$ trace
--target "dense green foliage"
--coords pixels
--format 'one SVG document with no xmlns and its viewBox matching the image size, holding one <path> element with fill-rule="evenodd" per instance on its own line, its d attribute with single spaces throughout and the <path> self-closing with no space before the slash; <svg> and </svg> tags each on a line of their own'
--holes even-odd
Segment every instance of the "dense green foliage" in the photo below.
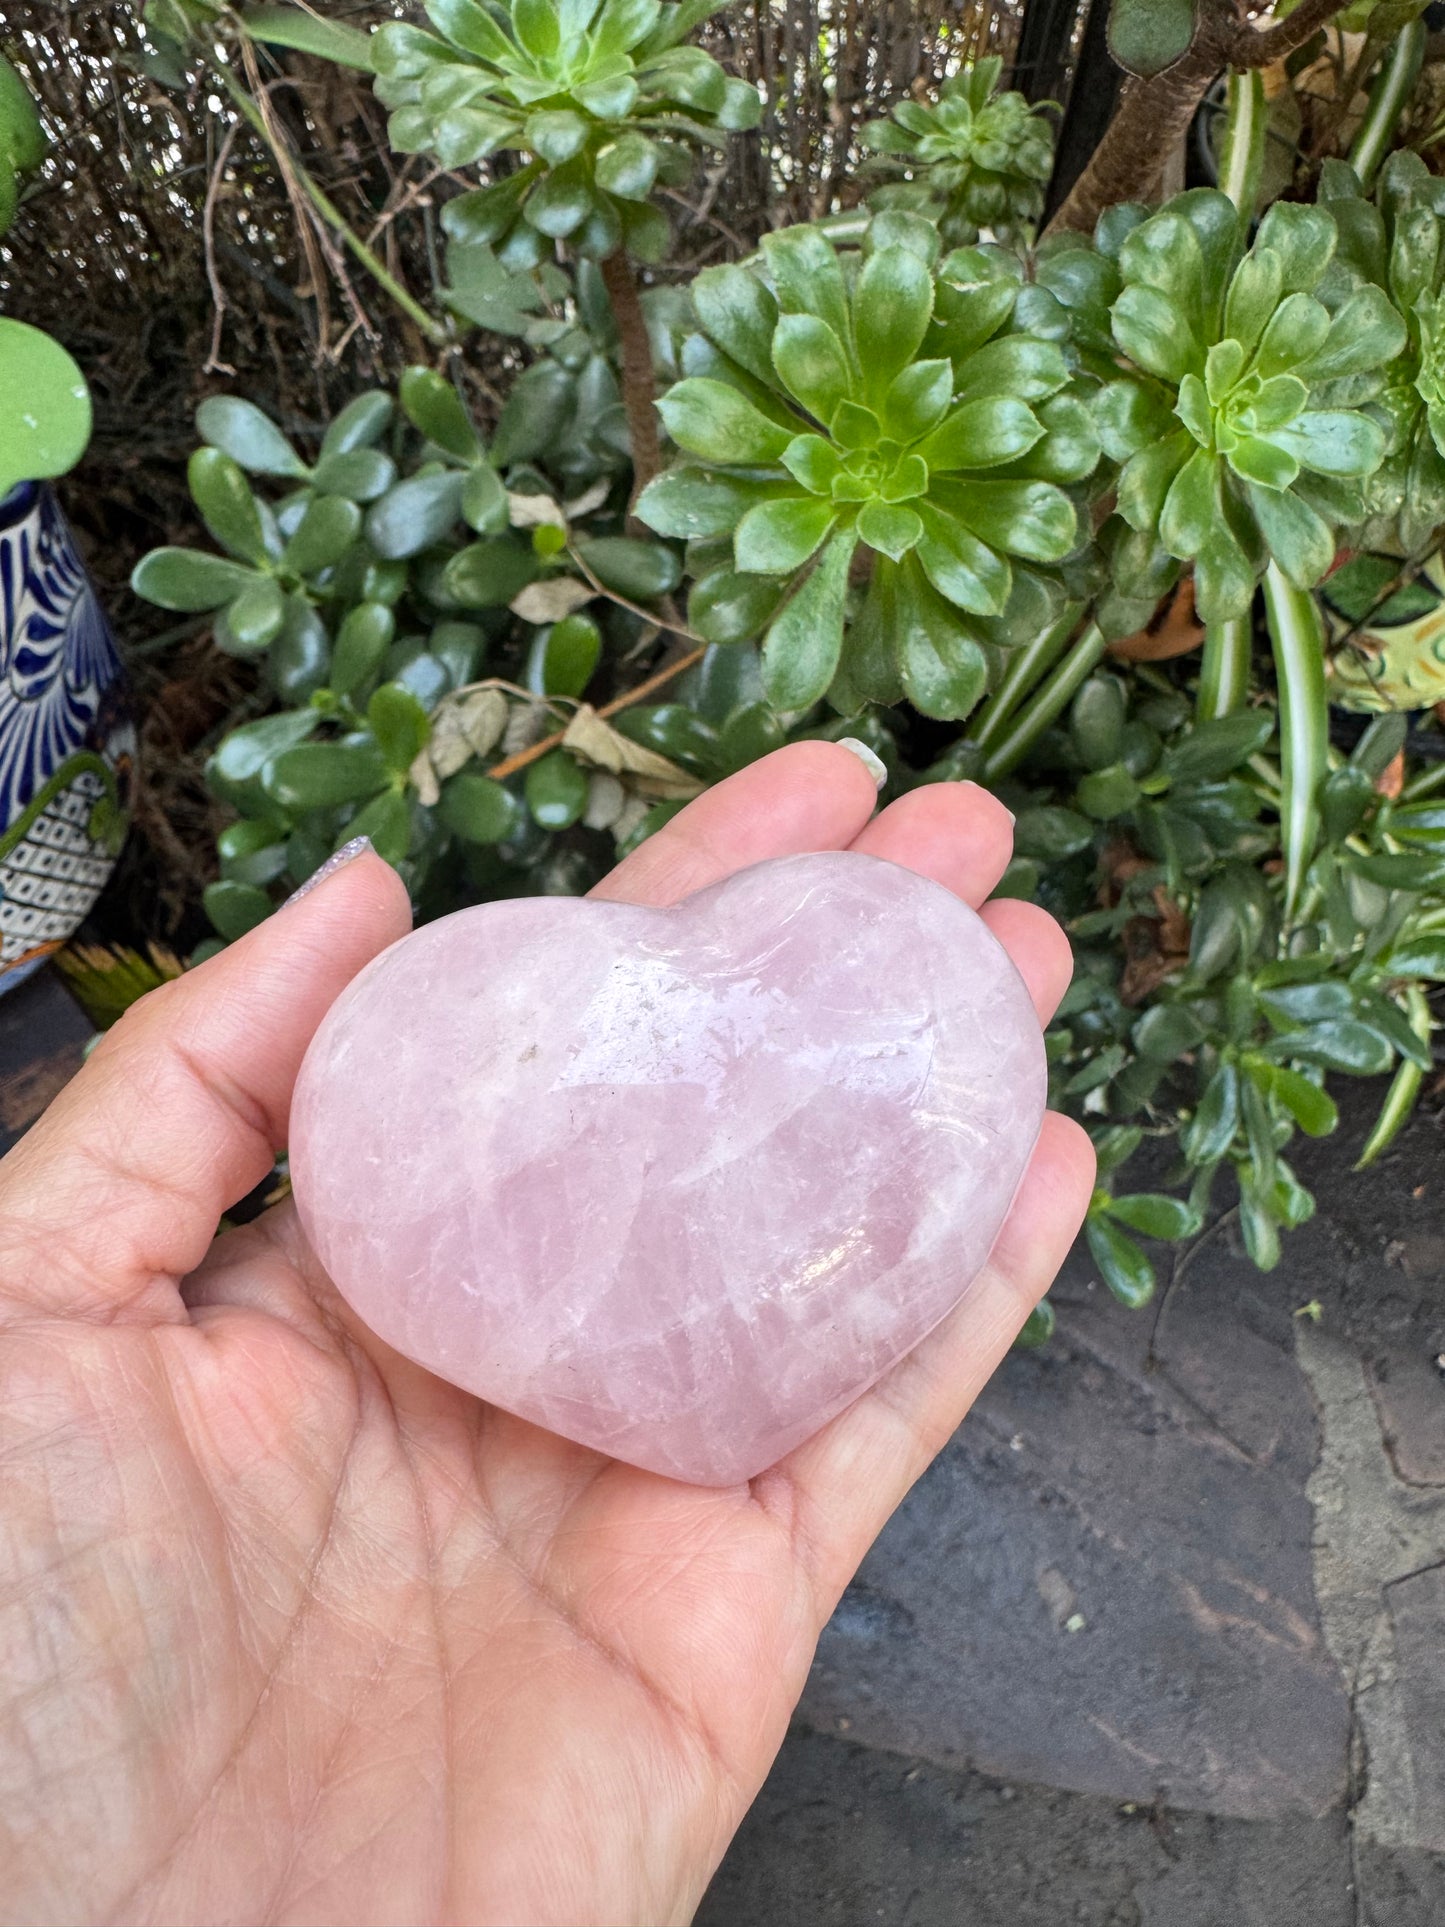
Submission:
<svg viewBox="0 0 1445 1927">
<path fill-rule="evenodd" d="M 1053 909 L 1075 941 L 1079 972 L 1048 1037 L 1054 1099 L 1095 1131 L 1102 1167 L 1087 1242 L 1111 1288 L 1138 1304 L 1154 1286 L 1145 1240 L 1190 1236 L 1223 1171 L 1233 1173 L 1248 1250 L 1265 1267 L 1312 1204 L 1285 1157 L 1293 1135 L 1333 1129 L 1329 1074 L 1395 1072 L 1370 1157 L 1399 1125 L 1430 1061 L 1427 985 L 1445 978 L 1445 834 L 1431 776 L 1400 777 L 1401 717 L 1383 715 L 1348 757 L 1328 744 L 1325 628 L 1312 590 L 1345 549 L 1419 550 L 1445 518 L 1439 487 L 1441 208 L 1438 183 L 1398 156 L 1368 199 L 1347 169 L 1327 168 L 1316 203 L 1272 206 L 1252 237 L 1228 195 L 1211 189 L 1107 211 L 1095 235 L 1031 245 L 1045 122 L 989 96 L 997 74 L 982 67 L 877 139 L 912 177 L 880 190 L 871 218 L 776 231 L 753 255 L 643 297 L 669 462 L 630 508 L 627 314 L 610 308 L 593 255 L 657 253 L 648 197 L 696 140 L 738 121 L 742 96 L 679 42 L 700 11 L 583 0 L 568 34 L 544 0 L 435 0 L 440 38 L 392 25 L 371 44 L 396 139 L 460 166 L 509 146 L 522 163 L 448 204 L 447 303 L 455 320 L 508 331 L 534 353 L 485 440 L 447 377 L 418 366 L 391 396 L 361 395 L 304 458 L 256 409 L 225 396 L 203 403 L 192 493 L 221 554 L 160 550 L 136 572 L 140 591 L 174 610 L 214 611 L 216 643 L 265 666 L 255 714 L 216 750 L 210 780 L 237 811 L 207 905 L 223 937 L 248 928 L 337 844 L 365 829 L 403 872 L 424 915 L 516 890 L 577 891 L 700 786 L 801 734 L 861 736 L 886 762 L 892 792 L 959 776 L 987 780 L 1017 814 L 1016 856 L 1002 887 Z M 1110 664 L 1107 644 L 1148 624 L 1187 570 L 1209 630 L 1202 667 Z M 1173 1143 L 1172 1196 L 1127 1189 L 1123 1171 L 1145 1139 Z M 1354 631 L 1392 590 L 1390 560 L 1365 557 Z M 1249 621 L 1261 577 L 1273 665 L 1251 665 Z"/>
</svg>

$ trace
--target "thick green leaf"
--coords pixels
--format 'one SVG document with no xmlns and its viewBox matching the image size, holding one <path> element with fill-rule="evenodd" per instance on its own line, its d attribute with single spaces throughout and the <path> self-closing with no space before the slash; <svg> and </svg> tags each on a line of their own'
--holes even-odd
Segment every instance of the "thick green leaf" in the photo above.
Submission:
<svg viewBox="0 0 1445 1927">
<path fill-rule="evenodd" d="M 713 570 L 693 583 L 688 600 L 688 623 L 711 644 L 728 645 L 749 641 L 763 631 L 778 606 L 782 586 L 777 579 L 728 569 Z"/>
<path fill-rule="evenodd" d="M 926 264 L 912 251 L 900 246 L 884 246 L 867 255 L 852 299 L 858 363 L 864 374 L 866 393 L 881 398 L 897 374 L 913 361 L 925 336 L 932 313 L 933 278 Z"/>
<path fill-rule="evenodd" d="M 392 560 L 410 557 L 437 543 L 454 528 L 459 518 L 463 475 L 451 469 L 413 476 L 399 482 L 369 508 L 365 522 L 366 539 L 379 557 Z"/>
<path fill-rule="evenodd" d="M 1392 1047 L 1388 1041 L 1364 1023 L 1344 1018 L 1316 1024 L 1308 1029 L 1290 1033 L 1271 1046 L 1272 1051 L 1341 1071 L 1361 1075 L 1377 1075 L 1389 1069 L 1393 1058 Z"/>
<path fill-rule="evenodd" d="M 1086 1221 L 1085 1234 L 1090 1251 L 1108 1288 L 1129 1308 L 1136 1309 L 1147 1303 L 1155 1290 L 1155 1276 L 1152 1264 L 1139 1245 L 1100 1214 L 1091 1214 Z"/>
<path fill-rule="evenodd" d="M 629 201 L 642 201 L 651 193 L 658 171 L 659 151 L 655 143 L 641 133 L 631 132 L 600 148 L 596 156 L 595 175 L 598 186 L 606 192 Z"/>
<path fill-rule="evenodd" d="M 851 398 L 851 377 L 843 342 L 827 324 L 815 316 L 806 314 L 786 314 L 779 320 L 772 341 L 773 365 L 784 386 L 822 425 L 830 423 L 840 403 Z"/>
<path fill-rule="evenodd" d="M 1271 710 L 1243 711 L 1200 721 L 1164 751 L 1163 768 L 1175 784 L 1213 782 L 1233 772 L 1262 750 L 1274 732 L 1274 716 Z"/>
<path fill-rule="evenodd" d="M 1160 1240 L 1173 1241 L 1194 1235 L 1200 1229 L 1200 1217 L 1196 1210 L 1186 1202 L 1166 1195 L 1145 1193 L 1111 1197 L 1106 1209 L 1109 1215 L 1144 1235 Z"/>
<path fill-rule="evenodd" d="M 1445 936 L 1424 935 L 1404 941 L 1388 952 L 1384 962 L 1390 974 L 1402 978 L 1414 977 L 1445 981 Z"/>
<path fill-rule="evenodd" d="M 241 726 L 224 738 L 211 761 L 208 772 L 213 772 L 228 784 L 243 784 L 258 776 L 269 762 L 284 751 L 302 742 L 313 733 L 321 720 L 317 711 L 306 709 L 275 714 Z"/>
<path fill-rule="evenodd" d="M 761 503 L 748 511 L 738 525 L 735 540 L 735 558 L 739 570 L 767 574 L 786 574 L 798 569 L 815 553 L 834 523 L 836 512 L 831 501 L 812 497 L 794 497 Z"/>
<path fill-rule="evenodd" d="M 210 533 L 230 554 L 251 565 L 265 567 L 268 559 L 258 504 L 241 469 L 231 458 L 216 448 L 201 447 L 192 453 L 188 466 L 188 480 L 191 493 Z"/>
<path fill-rule="evenodd" d="M 669 593 L 680 584 L 681 568 L 677 553 L 663 544 L 630 537 L 605 536 L 577 542 L 576 546 L 579 557 L 606 588 L 635 601 L 650 601 Z"/>
<path fill-rule="evenodd" d="M 344 497 L 319 495 L 312 497 L 281 558 L 281 569 L 304 577 L 315 575 L 334 565 L 358 537 L 362 526 L 362 512 L 357 504 Z"/>
<path fill-rule="evenodd" d="M 222 880 L 206 886 L 202 899 L 204 909 L 217 931 L 228 941 L 235 941 L 266 919 L 275 907 L 266 892 L 256 886 L 233 880 Z"/>
<path fill-rule="evenodd" d="M 285 611 L 281 631 L 272 645 L 266 659 L 267 676 L 273 688 L 289 705 L 305 701 L 327 681 L 330 661 L 330 647 L 327 629 L 305 596 L 293 594 L 285 597 Z"/>
<path fill-rule="evenodd" d="M 1010 593 L 1012 578 L 1009 564 L 954 517 L 924 503 L 919 511 L 924 530 L 917 546 L 918 559 L 936 589 L 957 606 L 978 616 L 994 616 L 1003 610 Z"/>
<path fill-rule="evenodd" d="M 263 781 L 268 794 L 285 809 L 299 811 L 326 809 L 368 798 L 386 785 L 388 771 L 379 751 L 367 745 L 334 743 L 305 743 L 281 751 L 264 768 Z"/>
<path fill-rule="evenodd" d="M 498 534 L 508 529 L 510 517 L 507 491 L 500 475 L 484 461 L 479 461 L 467 470 L 459 500 L 462 519 L 477 533 Z"/>
<path fill-rule="evenodd" d="M 319 493 L 343 496 L 360 503 L 370 503 L 384 493 L 396 479 L 396 467 L 390 456 L 375 448 L 365 446 L 321 455 L 313 473 L 313 484 Z"/>
<path fill-rule="evenodd" d="M 705 377 L 689 377 L 676 384 L 656 405 L 668 431 L 678 446 L 706 460 L 738 465 L 776 462 L 793 438 L 794 431 L 768 418 L 738 391 L 722 382 Z"/>
<path fill-rule="evenodd" d="M 496 844 L 515 834 L 522 827 L 523 813 L 518 799 L 500 783 L 480 772 L 463 770 L 443 784 L 437 810 L 443 825 L 464 841 L 481 844 Z"/>
<path fill-rule="evenodd" d="M 895 607 L 896 632 L 894 647 L 905 694 L 922 714 L 945 720 L 961 719 L 971 713 L 987 689 L 988 666 L 984 651 L 950 604 L 933 589 L 919 568 L 909 563 L 900 570 L 899 593 Z"/>
<path fill-rule="evenodd" d="M 1321 1087 L 1300 1073 L 1285 1066 L 1263 1066 L 1269 1075 L 1263 1081 L 1270 1092 L 1284 1107 L 1308 1136 L 1322 1136 L 1333 1132 L 1338 1122 L 1338 1111 L 1333 1101 Z"/>
<path fill-rule="evenodd" d="M 935 489 L 937 502 L 990 546 L 1007 554 L 1043 562 L 1060 561 L 1074 546 L 1077 536 L 1077 520 L 1073 503 L 1059 488 L 1045 482 L 983 480 L 976 482 L 950 482 Z"/>
<path fill-rule="evenodd" d="M 932 471 L 985 469 L 1018 459 L 1038 443 L 1045 432 L 1034 412 L 1025 404 L 1010 397 L 991 397 L 966 403 L 951 413 L 922 440 L 917 450 Z"/>
<path fill-rule="evenodd" d="M 580 698 L 595 672 L 601 654 L 602 638 L 597 624 L 585 614 L 577 613 L 538 631 L 529 650 L 525 675 L 526 686 L 539 694 Z"/>
<path fill-rule="evenodd" d="M 320 453 L 324 457 L 344 454 L 375 444 L 388 425 L 394 411 L 390 395 L 374 389 L 358 395 L 333 418 L 323 436 Z"/>
<path fill-rule="evenodd" d="M 407 854 L 411 838 L 412 820 L 410 805 L 405 794 L 398 789 L 388 789 L 371 799 L 346 822 L 338 833 L 335 842 L 338 848 L 360 835 L 368 837 L 376 851 L 386 862 L 397 865 Z"/>
<path fill-rule="evenodd" d="M 132 573 L 131 585 L 137 595 L 163 608 L 180 612 L 210 611 L 230 601 L 258 579 L 255 571 L 233 560 L 183 548 L 161 548 L 145 555 Z"/>
<path fill-rule="evenodd" d="M 770 385 L 773 377 L 771 343 L 778 316 L 777 304 L 771 292 L 756 275 L 741 266 L 729 265 L 704 270 L 692 283 L 691 294 L 698 320 L 708 335 L 731 359 L 760 381 Z"/>
<path fill-rule="evenodd" d="M 874 500 L 865 504 L 858 516 L 857 529 L 860 539 L 872 549 L 896 561 L 916 545 L 923 533 L 923 521 L 913 508 Z"/>
<path fill-rule="evenodd" d="M 852 530 L 834 532 L 812 572 L 772 622 L 763 645 L 764 690 L 775 711 L 801 712 L 824 695 L 836 672 L 842 647 L 844 610 L 849 566 L 858 540 Z"/>
<path fill-rule="evenodd" d="M 614 727 L 630 740 L 644 745 L 701 774 L 716 773 L 717 735 L 688 705 L 676 703 L 628 707 L 616 717 Z"/>
<path fill-rule="evenodd" d="M 203 401 L 196 410 L 196 427 L 203 441 L 222 450 L 248 472 L 304 480 L 309 470 L 273 422 L 255 405 L 236 396 L 213 396 Z"/>
<path fill-rule="evenodd" d="M 260 655 L 270 646 L 281 630 L 285 614 L 285 599 L 280 587 L 271 577 L 255 577 L 227 606 L 216 626 L 215 637 L 217 645 L 227 653 L 243 657 Z"/>
<path fill-rule="evenodd" d="M 361 689 L 376 676 L 395 632 L 395 618 L 391 609 L 383 604 L 363 602 L 352 609 L 343 621 L 338 633 L 330 671 L 330 685 L 337 695 L 349 695 Z"/>
<path fill-rule="evenodd" d="M 285 47 L 314 55 L 331 63 L 366 72 L 373 71 L 370 35 L 353 27 L 292 6 L 263 5 L 245 8 L 240 15 L 242 26 L 251 37 L 268 45 Z"/>
<path fill-rule="evenodd" d="M 539 565 L 530 547 L 510 536 L 489 536 L 478 539 L 451 557 L 441 574 L 443 591 L 454 607 L 465 609 L 505 608 L 536 576 Z"/>
<path fill-rule="evenodd" d="M 840 341 L 847 342 L 849 330 L 848 306 L 841 266 L 832 244 L 815 227 L 800 226 L 764 234 L 762 250 L 781 310 L 786 313 L 814 315 L 827 324 Z"/>
<path fill-rule="evenodd" d="M 660 534 L 688 540 L 732 534 L 742 514 L 776 484 L 758 484 L 689 464 L 681 464 L 652 479 L 636 502 L 636 516 Z"/>
<path fill-rule="evenodd" d="M 396 682 L 382 684 L 372 695 L 367 706 L 367 721 L 383 758 L 392 770 L 403 773 L 408 770 L 427 741 L 430 727 L 426 710 L 411 691 Z"/>
<path fill-rule="evenodd" d="M 1206 1087 L 1182 1140 L 1185 1155 L 1192 1165 L 1210 1165 L 1221 1159 L 1229 1149 L 1238 1128 L 1240 1111 L 1239 1074 L 1233 1062 L 1223 1062 L 1217 1068 Z"/>
<path fill-rule="evenodd" d="M 1113 674 L 1096 674 L 1083 684 L 1073 702 L 1069 719 L 1074 748 L 1087 770 L 1096 771 L 1118 764 L 1122 755 L 1127 703 L 1122 686 Z"/>
<path fill-rule="evenodd" d="M 68 352 L 44 332 L 24 323 L 0 316 L 0 499 L 19 482 L 47 479 L 66 473 L 80 459 L 90 438 L 92 414 L 89 393 L 80 370 Z"/>
<path fill-rule="evenodd" d="M 404 371 L 400 384 L 401 405 L 408 418 L 426 438 L 449 454 L 468 464 L 478 461 L 482 453 L 481 443 L 464 405 L 453 384 L 430 368 L 413 366 Z"/>
<path fill-rule="evenodd" d="M 556 832 L 568 829 L 581 818 L 587 804 L 589 789 L 588 779 L 573 757 L 564 750 L 556 749 L 530 766 L 525 779 L 525 795 L 528 808 L 537 824 L 545 830 Z"/>
<path fill-rule="evenodd" d="M 1016 853 L 1037 859 L 1046 864 L 1058 863 L 1091 847 L 1095 833 L 1093 824 L 1070 809 L 1049 805 L 1038 805 L 1019 810 L 1014 827 L 1014 846 Z"/>
<path fill-rule="evenodd" d="M 1180 60 L 1189 47 L 1194 29 L 1194 0 L 1111 0 L 1108 22 L 1108 45 L 1115 62 L 1128 73 L 1145 77 L 1156 75 Z"/>
</svg>

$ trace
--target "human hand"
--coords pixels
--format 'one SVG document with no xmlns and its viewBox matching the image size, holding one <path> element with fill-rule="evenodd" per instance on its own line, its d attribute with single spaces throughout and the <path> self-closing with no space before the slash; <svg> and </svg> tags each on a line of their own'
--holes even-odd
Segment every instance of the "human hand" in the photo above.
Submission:
<svg viewBox="0 0 1445 1927">
<path fill-rule="evenodd" d="M 369 854 L 126 1016 L 0 1169 L 0 1819 L 7 1841 L 1 1914 L 25 1922 L 645 1923 L 686 1922 L 780 1745 L 824 1622 L 867 1547 L 993 1371 L 1067 1251 L 1091 1192 L 1093 1153 L 1077 1125 L 1050 1114 L 1010 1218 L 964 1304 L 869 1393 L 750 1486 L 710 1491 L 663 1480 L 547 1434 L 440 1381 L 382 1345 L 355 1320 L 307 1249 L 289 1204 L 213 1242 L 217 1218 L 263 1177 L 285 1135 L 291 1088 L 310 1035 L 348 980 L 410 924 L 397 876 Z M 849 751 L 817 742 L 787 748 L 713 788 L 619 866 L 596 894 L 660 905 L 772 854 L 851 847 L 907 865 L 982 905 L 1010 855 L 1008 814 L 971 784 L 927 786 L 873 816 L 873 783 Z M 1047 1019 L 1070 976 L 1067 942 L 1036 906 L 1003 900 L 983 908 Z"/>
</svg>

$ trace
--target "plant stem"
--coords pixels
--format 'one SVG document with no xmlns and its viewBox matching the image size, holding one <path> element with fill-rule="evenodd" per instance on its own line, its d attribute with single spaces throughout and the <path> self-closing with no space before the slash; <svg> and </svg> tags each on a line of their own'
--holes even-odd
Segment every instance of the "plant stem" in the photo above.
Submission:
<svg viewBox="0 0 1445 1927">
<path fill-rule="evenodd" d="M 321 218 L 396 305 L 433 345 L 443 345 L 450 339 L 447 329 L 428 313 L 394 277 L 375 253 L 355 234 L 339 210 L 294 155 L 288 154 L 285 161 Z M 250 94 L 221 61 L 214 62 L 218 73 L 237 110 L 274 156 L 275 148 L 270 131 Z"/>
<path fill-rule="evenodd" d="M 1282 787 L 1280 814 L 1285 867 L 1285 923 L 1292 922 L 1319 831 L 1318 789 L 1327 767 L 1328 715 L 1324 669 L 1325 637 L 1319 609 L 1312 592 L 1295 587 L 1272 560 L 1264 578 L 1265 606 L 1277 674 L 1281 745 Z"/>
<path fill-rule="evenodd" d="M 998 688 L 981 709 L 970 733 L 970 742 L 980 750 L 986 750 L 994 741 L 1022 698 L 1053 665 L 1063 650 L 1082 612 L 1082 603 L 1070 603 L 1054 623 L 1046 628 L 1031 642 L 1014 652 Z"/>
<path fill-rule="evenodd" d="M 1251 615 L 1247 614 L 1206 625 L 1196 706 L 1197 720 L 1204 721 L 1225 716 L 1243 707 L 1249 691 L 1252 630 Z"/>
<path fill-rule="evenodd" d="M 1242 230 L 1247 230 L 1257 204 L 1264 158 L 1267 110 L 1262 73 L 1256 70 L 1244 72 L 1232 71 L 1227 78 L 1225 130 L 1219 157 L 1219 188 L 1229 196 L 1240 214 Z"/>
<path fill-rule="evenodd" d="M 1106 641 L 1097 624 L 1090 622 L 1051 677 L 1036 692 L 1007 735 L 985 757 L 981 773 L 984 782 L 993 782 L 1011 773 L 1068 704 L 1106 652 Z"/>
<path fill-rule="evenodd" d="M 622 393 L 633 465 L 633 501 L 661 467 L 651 344 L 635 278 L 624 248 L 619 248 L 603 259 L 599 267 L 619 333 Z"/>
<path fill-rule="evenodd" d="M 1434 794 L 1445 787 L 1445 763 L 1440 763 L 1424 770 L 1403 786 L 1399 801 L 1412 802 Z"/>
<path fill-rule="evenodd" d="M 1371 1164 L 1392 1141 L 1410 1114 L 1421 1085 L 1423 1073 L 1419 1065 L 1402 1058 L 1369 1137 L 1354 1168 L 1358 1171 Z M 1406 989 L 1406 1016 L 1417 1037 L 1428 1046 L 1432 1028 L 1431 1012 L 1425 995 L 1418 984 L 1412 983 Z"/>
<path fill-rule="evenodd" d="M 1391 144 L 1402 109 L 1412 93 L 1421 70 L 1427 30 L 1419 18 L 1404 26 L 1383 60 L 1371 88 L 1366 113 L 1347 156 L 1367 194 Z"/>
<path fill-rule="evenodd" d="M 606 719 L 654 693 L 684 671 L 698 665 L 706 651 L 706 644 L 691 651 L 596 711 L 598 718 Z M 495 780 L 500 780 L 529 765 L 560 744 L 567 732 L 562 729 L 491 767 L 486 773 Z"/>
</svg>

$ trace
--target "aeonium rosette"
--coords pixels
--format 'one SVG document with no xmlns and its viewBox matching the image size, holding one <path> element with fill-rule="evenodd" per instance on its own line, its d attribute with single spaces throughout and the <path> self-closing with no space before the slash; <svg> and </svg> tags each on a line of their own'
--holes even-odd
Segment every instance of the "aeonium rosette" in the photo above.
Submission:
<svg viewBox="0 0 1445 1927">
<path fill-rule="evenodd" d="M 1365 199 L 1358 176 L 1344 161 L 1328 160 L 1321 171 L 1319 199 L 1336 223 L 1340 242 L 1325 285 L 1344 294 L 1364 285 L 1382 289 L 1405 322 L 1406 340 L 1390 365 L 1375 405 L 1389 437 L 1385 457 L 1367 487 L 1368 520 L 1356 535 L 1361 546 L 1409 555 L 1427 552 L 1445 518 L 1445 235 L 1445 182 L 1430 173 L 1417 153 L 1401 149 L 1387 158 L 1373 199 Z"/>
<path fill-rule="evenodd" d="M 655 0 L 516 0 L 485 7 L 476 0 L 426 0 L 436 34 L 396 21 L 379 28 L 371 39 L 378 97 L 390 108 L 389 138 L 400 152 L 428 150 L 448 169 L 467 166 L 499 150 L 519 150 L 526 159 L 504 178 L 448 202 L 443 219 L 449 233 L 460 242 L 494 244 L 506 266 L 528 269 L 547 257 L 558 239 L 585 256 L 601 259 L 623 246 L 641 259 L 658 260 L 668 245 L 668 222 L 650 199 L 657 184 L 685 185 L 690 176 L 696 142 L 723 143 L 728 132 L 755 125 L 762 105 L 755 87 L 730 76 L 703 49 L 680 44 L 713 6 Z"/>
<path fill-rule="evenodd" d="M 878 156 L 877 168 L 902 177 L 874 191 L 868 199 L 875 208 L 894 206 L 934 210 L 945 242 L 969 244 L 984 226 L 1001 240 L 1037 222 L 1054 162 L 1054 136 L 1042 108 L 1015 91 L 995 92 L 1004 62 L 995 55 L 944 80 L 933 106 L 911 98 L 894 105 L 890 119 L 867 122 L 860 132 L 861 144 Z"/>
<path fill-rule="evenodd" d="M 655 479 L 639 498 L 638 515 L 657 531 L 693 542 L 691 619 L 712 642 L 763 636 L 763 684 L 777 709 L 798 712 L 826 694 L 842 709 L 906 697 L 926 715 L 966 716 L 988 686 L 991 647 L 1016 639 L 1020 602 L 1042 603 L 1036 570 L 1064 561 L 1079 543 L 1078 514 L 1066 488 L 1091 474 L 1100 451 L 1090 412 L 1067 390 L 1071 370 L 1059 340 L 1009 330 L 1020 304 L 1022 268 L 1001 250 L 961 249 L 936 266 L 937 234 L 917 217 L 896 213 L 875 218 L 861 253 L 840 253 L 820 230 L 802 226 L 765 237 L 759 264 L 706 270 L 692 286 L 701 333 L 684 346 L 685 375 L 658 404 L 669 433 L 691 460 Z"/>
<path fill-rule="evenodd" d="M 1251 249 L 1241 252 L 1238 216 L 1227 195 L 1203 189 L 1181 195 L 1147 219 L 1142 209 L 1114 209 L 1102 224 L 1097 244 L 1116 255 L 1122 288 L 1111 309 L 1116 347 L 1139 372 L 1107 385 L 1096 408 L 1106 451 L 1119 463 L 1118 511 L 1135 531 L 1153 532 L 1169 555 L 1194 563 L 1196 607 L 1206 623 L 1242 615 L 1270 559 L 1301 589 L 1317 583 L 1334 561 L 1337 529 L 1357 523 L 1366 512 L 1364 483 L 1379 467 L 1388 444 L 1385 430 L 1365 406 L 1385 387 L 1387 366 L 1405 344 L 1405 326 L 1380 287 L 1323 285 L 1338 243 L 1335 222 L 1323 208 L 1276 202 L 1266 213 Z"/>
</svg>

